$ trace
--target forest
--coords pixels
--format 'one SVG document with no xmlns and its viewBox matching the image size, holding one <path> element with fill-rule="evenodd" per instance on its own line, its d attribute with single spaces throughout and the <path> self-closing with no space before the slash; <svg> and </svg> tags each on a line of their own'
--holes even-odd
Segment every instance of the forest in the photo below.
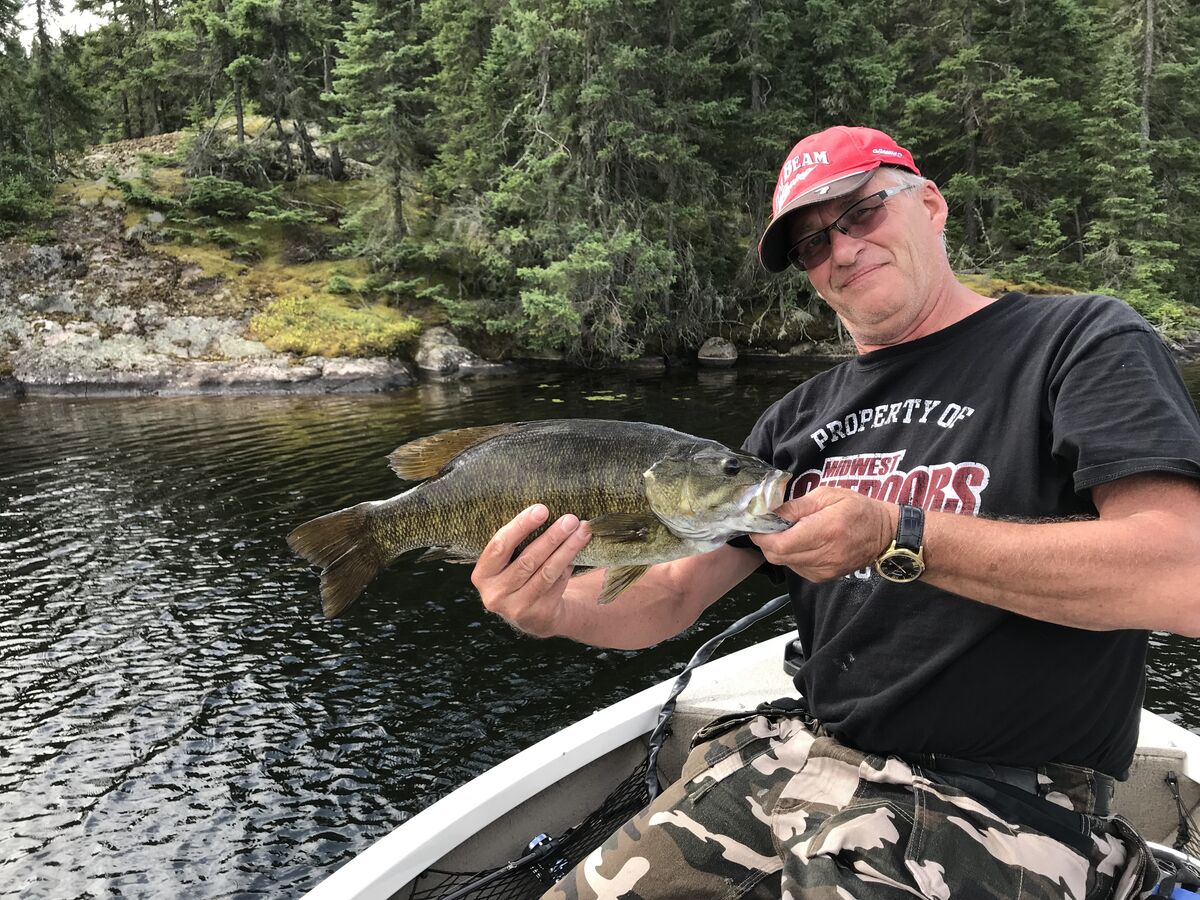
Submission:
<svg viewBox="0 0 1200 900">
<path fill-rule="evenodd" d="M 163 213 L 163 242 L 213 240 L 254 257 L 253 227 L 323 235 L 314 253 L 363 265 L 354 293 L 405 311 L 428 310 L 500 348 L 553 352 L 586 365 L 680 350 L 764 316 L 803 331 L 820 313 L 802 275 L 766 276 L 754 256 L 780 162 L 799 136 L 832 124 L 869 124 L 894 134 L 951 204 L 950 261 L 966 277 L 1120 295 L 1170 337 L 1193 332 L 1200 321 L 1195 288 L 1200 275 L 1200 4 L 1184 0 L 564 0 L 74 0 L 104 24 L 78 35 L 55 30 L 63 0 L 0 0 L 0 238 L 53 234 L 56 184 L 80 175 L 82 153 L 95 144 L 185 131 L 177 158 L 145 163 L 178 165 L 184 181 L 174 184 L 111 175 L 131 202 Z"/>
</svg>

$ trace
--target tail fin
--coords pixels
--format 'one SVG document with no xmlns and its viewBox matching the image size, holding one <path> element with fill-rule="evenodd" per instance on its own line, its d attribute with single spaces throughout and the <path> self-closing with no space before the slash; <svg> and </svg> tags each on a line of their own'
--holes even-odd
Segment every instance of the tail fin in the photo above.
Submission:
<svg viewBox="0 0 1200 900">
<path fill-rule="evenodd" d="M 370 503 L 362 503 L 312 520 L 301 525 L 287 535 L 287 542 L 291 549 L 312 563 L 322 567 L 321 584 L 322 609 L 326 617 L 333 618 L 345 611 L 386 565 L 385 555 L 367 528 L 367 513 Z"/>
</svg>

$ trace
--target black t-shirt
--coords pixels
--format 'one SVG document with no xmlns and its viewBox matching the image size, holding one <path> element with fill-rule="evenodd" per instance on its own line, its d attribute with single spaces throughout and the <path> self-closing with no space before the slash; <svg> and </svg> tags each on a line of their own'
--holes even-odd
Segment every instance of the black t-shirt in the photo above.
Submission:
<svg viewBox="0 0 1200 900">
<path fill-rule="evenodd" d="M 793 497 L 822 484 L 855 489 L 891 502 L 909 499 L 928 510 L 1027 519 L 1097 516 L 1088 488 L 1135 473 L 1166 471 L 1200 479 L 1200 420 L 1171 358 L 1153 328 L 1122 302 L 1104 296 L 1036 297 L 1011 293 L 956 324 L 921 339 L 858 356 L 801 384 L 765 412 L 744 445 L 747 450 L 795 474 Z M 1124 777 L 1135 749 L 1145 681 L 1146 631 L 1087 631 L 1037 621 L 943 591 L 922 582 L 897 586 L 868 569 L 819 585 L 786 571 L 806 660 L 795 680 L 814 713 L 836 737 L 871 753 L 935 753 L 1015 766 L 1061 761 Z"/>
</svg>

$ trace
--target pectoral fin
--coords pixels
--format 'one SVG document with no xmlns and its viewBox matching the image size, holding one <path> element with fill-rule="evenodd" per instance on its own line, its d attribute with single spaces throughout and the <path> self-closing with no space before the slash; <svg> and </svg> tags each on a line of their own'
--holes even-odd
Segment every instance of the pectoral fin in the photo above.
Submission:
<svg viewBox="0 0 1200 900">
<path fill-rule="evenodd" d="M 442 432 L 412 441 L 399 447 L 388 456 L 390 468 L 400 477 L 407 480 L 423 480 L 435 476 L 456 457 L 468 449 L 485 441 L 516 430 L 525 423 L 504 423 L 495 425 L 467 428 Z"/>
<path fill-rule="evenodd" d="M 607 569 L 605 580 L 597 604 L 606 604 L 611 602 L 621 593 L 636 582 L 647 570 L 649 566 L 637 566 L 615 567 Z"/>
<path fill-rule="evenodd" d="M 652 516 L 621 513 L 613 513 L 599 516 L 587 522 L 593 536 L 621 544 L 646 542 L 652 540 L 657 534 L 658 530 L 664 527 L 660 520 Z"/>
</svg>

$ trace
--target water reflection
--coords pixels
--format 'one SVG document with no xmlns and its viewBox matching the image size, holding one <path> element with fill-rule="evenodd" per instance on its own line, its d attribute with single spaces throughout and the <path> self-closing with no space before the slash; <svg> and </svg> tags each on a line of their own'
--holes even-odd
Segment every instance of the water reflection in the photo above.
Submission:
<svg viewBox="0 0 1200 900">
<path fill-rule="evenodd" d="M 530 641 L 480 610 L 464 568 L 427 561 L 386 572 L 349 617 L 331 623 L 320 618 L 315 577 L 289 554 L 282 538 L 295 523 L 350 502 L 393 494 L 399 485 L 383 459 L 394 446 L 435 430 L 519 419 L 587 416 L 654 421 L 737 445 L 760 410 L 806 373 L 767 368 L 625 378 L 544 376 L 499 382 L 424 385 L 391 395 L 0 402 L 0 615 L 0 896 L 25 898 L 293 896 L 438 796 L 557 727 L 673 672 L 702 639 L 770 592 L 767 582 L 746 585 L 689 635 L 647 653 L 606 652 L 559 641 Z M 1189 641 L 1155 638 L 1148 705 L 1193 728 L 1200 726 L 1194 697 L 1200 678 Z"/>
</svg>

